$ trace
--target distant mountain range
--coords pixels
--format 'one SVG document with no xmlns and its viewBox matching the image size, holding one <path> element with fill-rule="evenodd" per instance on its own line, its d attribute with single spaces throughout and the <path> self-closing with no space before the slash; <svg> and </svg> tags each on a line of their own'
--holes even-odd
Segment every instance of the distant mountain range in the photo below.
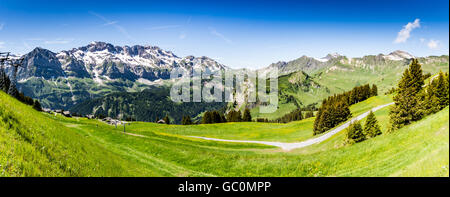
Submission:
<svg viewBox="0 0 450 197">
<path fill-rule="evenodd" d="M 66 51 L 55 53 L 45 49 L 37 48 L 25 55 L 24 68 L 20 68 L 18 72 L 18 79 L 22 81 L 26 80 L 31 77 L 40 77 L 47 80 L 62 77 L 91 78 L 96 82 L 101 84 L 105 80 L 110 81 L 116 79 L 121 79 L 133 81 L 140 79 L 152 81 L 159 79 L 166 79 L 170 78 L 170 72 L 172 68 L 180 67 L 188 69 L 194 67 L 206 67 L 211 70 L 229 69 L 227 67 L 207 57 L 197 57 L 189 56 L 182 58 L 175 55 L 170 51 L 166 51 L 154 46 L 142 46 L 138 45 L 130 47 L 126 46 L 121 47 L 102 42 L 92 42 L 89 45 Z"/>
<path fill-rule="evenodd" d="M 278 68 L 279 75 L 284 75 L 299 71 L 303 71 L 307 73 L 311 73 L 320 69 L 332 66 L 339 64 L 353 64 L 376 65 L 384 65 L 393 61 L 410 62 L 408 61 L 416 57 L 404 51 L 397 50 L 387 55 L 382 54 L 376 55 L 378 56 L 370 55 L 364 56 L 360 58 L 348 58 L 344 56 L 337 53 L 328 54 L 328 55 L 322 58 L 316 58 L 305 56 L 300 57 L 300 58 L 287 62 L 282 61 L 272 64 L 265 68 L 261 69 L 262 70 L 269 72 L 274 68 Z"/>
<path fill-rule="evenodd" d="M 402 74 L 413 58 L 417 58 L 422 66 L 424 73 L 435 74 L 441 70 L 447 72 L 449 69 L 449 55 L 421 57 L 415 57 L 406 52 L 397 50 L 387 55 L 382 54 L 374 55 L 368 55 L 358 58 L 349 58 L 345 56 L 334 53 L 320 59 L 303 56 L 295 60 L 287 62 L 278 62 L 260 70 L 264 72 L 272 72 L 274 68 L 278 68 L 279 74 L 278 87 L 279 85 L 279 103 L 277 112 L 270 114 L 258 114 L 258 105 L 253 105 L 253 117 L 276 119 L 300 106 L 320 105 L 321 100 L 331 95 L 341 93 L 352 89 L 353 87 L 369 83 L 377 85 L 379 94 L 383 94 L 396 85 Z"/>
<path fill-rule="evenodd" d="M 68 109 L 83 102 L 117 92 L 140 92 L 155 85 L 167 87 L 171 86 L 170 71 L 177 67 L 187 69 L 202 67 L 212 71 L 232 69 L 210 58 L 204 56 L 200 57 L 189 56 L 185 57 L 179 57 L 172 53 L 155 46 L 116 46 L 103 42 L 93 42 L 85 46 L 55 53 L 44 48 L 37 48 L 25 55 L 24 67 L 18 70 L 19 89 L 32 98 L 39 99 L 44 107 L 55 109 Z M 335 53 L 329 54 L 322 58 L 316 58 L 304 56 L 288 62 L 277 62 L 259 70 L 265 72 L 271 72 L 274 68 L 278 68 L 281 82 L 290 89 L 280 90 L 281 97 L 290 100 L 297 98 L 297 104 L 310 104 L 321 97 L 350 88 L 355 85 L 366 83 L 376 78 L 381 84 L 379 89 L 389 88 L 390 84 L 394 84 L 379 77 L 385 78 L 402 71 L 414 56 L 404 51 L 395 51 L 389 54 L 369 55 L 358 58 L 351 58 Z M 425 71 L 434 72 L 438 69 L 448 70 L 448 55 L 419 58 L 421 63 L 432 66 L 424 67 Z M 235 95 L 240 107 L 244 102 L 245 95 Z M 372 77 L 364 78 L 355 75 L 354 70 Z M 350 76 L 354 79 L 342 79 L 335 76 Z M 7 73 L 12 74 L 12 68 L 6 67 Z M 342 86 L 342 80 L 349 83 Z M 339 81 L 335 84 L 331 79 Z M 305 81 L 297 81 L 301 79 L 308 79 Z M 334 75 L 339 71 L 340 75 Z"/>
<path fill-rule="evenodd" d="M 118 92 L 139 92 L 151 85 L 163 85 L 166 79 L 170 79 L 170 71 L 174 68 L 181 68 L 188 69 L 201 67 L 211 71 L 224 70 L 229 68 L 208 57 L 199 57 L 189 56 L 181 58 L 169 51 L 166 51 L 154 46 L 113 46 L 112 44 L 101 42 L 92 42 L 89 45 L 57 53 L 41 48 L 36 48 L 32 51 L 24 55 L 24 67 L 19 67 L 17 76 L 19 83 L 19 89 L 34 98 L 40 99 L 44 107 L 56 109 L 62 108 L 67 110 L 76 104 L 91 98 L 96 98 L 109 93 Z M 7 66 L 6 71 L 11 77 L 13 69 Z M 16 55 L 12 58 L 18 58 Z"/>
</svg>

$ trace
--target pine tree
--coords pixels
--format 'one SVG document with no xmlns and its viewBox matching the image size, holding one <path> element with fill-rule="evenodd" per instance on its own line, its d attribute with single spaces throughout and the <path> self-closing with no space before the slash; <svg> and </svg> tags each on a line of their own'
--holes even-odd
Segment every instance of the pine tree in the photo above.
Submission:
<svg viewBox="0 0 450 197">
<path fill-rule="evenodd" d="M 251 122 L 252 120 L 251 114 L 249 109 L 247 108 L 245 108 L 243 116 L 242 121 L 247 122 Z"/>
<path fill-rule="evenodd" d="M 378 94 L 378 90 L 376 85 L 374 83 L 372 86 L 371 92 L 371 96 L 377 96 Z"/>
<path fill-rule="evenodd" d="M 438 76 L 434 81 L 437 81 L 436 84 L 434 91 L 438 100 L 439 108 L 440 109 L 442 109 L 449 105 L 449 87 L 448 80 L 442 71 L 441 71 Z"/>
<path fill-rule="evenodd" d="M 318 124 L 319 129 L 317 130 L 316 134 L 319 134 L 324 132 L 332 128 L 333 128 L 333 124 L 334 120 L 333 117 L 334 111 L 332 107 L 326 106 L 323 110 L 323 111 L 320 118 L 319 125 Z"/>
<path fill-rule="evenodd" d="M 192 124 L 192 120 L 191 120 L 190 116 L 186 116 L 186 125 L 191 125 Z"/>
<path fill-rule="evenodd" d="M 235 122 L 241 122 L 242 120 L 242 115 L 240 110 L 239 110 L 235 112 L 235 117 L 234 115 Z"/>
<path fill-rule="evenodd" d="M 410 70 L 411 80 L 409 86 L 410 87 L 413 94 L 416 95 L 422 88 L 424 84 L 423 76 L 423 72 L 421 66 L 418 61 L 417 59 L 413 59 L 411 63 L 409 68 Z"/>
<path fill-rule="evenodd" d="M 182 120 L 182 124 L 185 125 L 191 125 L 192 123 L 191 118 L 190 120 L 190 116 L 183 116 Z"/>
<path fill-rule="evenodd" d="M 226 114 L 226 118 L 227 122 L 232 122 L 233 111 L 235 110 L 232 110 L 230 111 Z"/>
<path fill-rule="evenodd" d="M 347 120 L 351 117 L 351 113 L 349 107 L 352 104 L 365 100 L 371 96 L 372 92 L 376 87 L 371 89 L 369 84 L 364 85 L 355 87 L 350 91 L 345 92 L 341 94 L 331 96 L 323 100 L 321 105 L 318 110 L 314 124 L 313 130 L 315 135 L 316 134 L 322 133 L 330 129 Z M 297 115 L 294 113 L 292 118 L 296 120 Z"/>
<path fill-rule="evenodd" d="M 423 76 L 423 80 L 425 80 L 432 76 L 431 73 L 425 73 Z"/>
<path fill-rule="evenodd" d="M 380 127 L 374 113 L 371 110 L 369 114 L 367 117 L 364 128 L 364 133 L 368 138 L 372 138 L 378 135 L 382 134 Z"/>
<path fill-rule="evenodd" d="M 341 101 L 337 102 L 335 107 L 335 111 L 333 114 L 335 121 L 333 125 L 333 127 L 337 125 L 342 122 L 346 121 L 347 119 L 351 117 L 351 113 L 348 104 L 344 101 Z"/>
<path fill-rule="evenodd" d="M 445 93 L 444 92 L 445 97 L 445 101 L 446 105 L 449 105 L 450 103 L 449 93 L 450 93 L 449 91 L 450 87 L 450 81 L 449 74 L 448 72 L 444 74 L 444 83 L 446 84 L 445 87 L 446 87 L 444 91 Z"/>
<path fill-rule="evenodd" d="M 352 122 L 347 129 L 347 140 L 346 138 L 347 143 L 351 144 L 363 141 L 366 139 L 366 136 L 365 136 L 361 125 L 359 121 L 355 122 Z"/>
<path fill-rule="evenodd" d="M 301 109 L 298 109 L 295 114 L 294 120 L 297 121 L 304 119 L 303 118 L 303 113 Z"/>
<path fill-rule="evenodd" d="M 220 114 L 221 122 L 223 123 L 227 122 L 225 115 L 222 113 Z"/>
<path fill-rule="evenodd" d="M 349 100 L 351 102 L 348 104 L 353 104 L 357 103 L 357 98 L 358 100 L 357 93 L 357 92 L 355 88 L 350 92 L 350 96 Z"/>
<path fill-rule="evenodd" d="M 439 103 L 434 90 L 435 83 L 429 82 L 426 89 L 423 89 L 416 97 L 417 102 L 419 107 L 417 112 L 416 113 L 422 117 L 423 117 L 436 112 L 439 111 Z"/>
<path fill-rule="evenodd" d="M 221 123 L 222 121 L 221 122 L 221 117 L 218 111 L 214 111 L 211 113 L 212 117 L 212 123 Z"/>
<path fill-rule="evenodd" d="M 364 97 L 363 95 L 363 100 L 367 100 L 365 99 L 370 98 L 371 94 L 371 89 L 369 84 L 367 84 L 363 86 L 363 93 Z"/>
<path fill-rule="evenodd" d="M 230 122 L 241 122 L 242 120 L 241 114 L 240 110 L 236 111 L 235 110 L 231 110 L 227 115 L 227 121 Z"/>
<path fill-rule="evenodd" d="M 212 122 L 212 116 L 211 112 L 207 111 L 206 111 L 203 116 L 202 119 L 202 124 L 211 124 Z"/>
<path fill-rule="evenodd" d="M 166 124 L 170 124 L 170 117 L 169 119 L 168 115 L 166 115 L 163 120 L 164 120 Z"/>
<path fill-rule="evenodd" d="M 38 111 L 42 111 L 42 108 L 40 102 L 38 100 L 34 100 L 33 107 L 34 109 Z"/>
<path fill-rule="evenodd" d="M 313 111 L 309 111 L 305 114 L 305 118 L 315 117 L 314 116 L 314 115 Z"/>
<path fill-rule="evenodd" d="M 397 92 L 393 99 L 396 104 L 391 108 L 390 115 L 391 129 L 397 129 L 409 124 L 413 121 L 418 120 L 422 117 L 420 110 L 421 106 L 418 105 L 417 97 L 422 88 L 423 84 L 424 84 L 421 66 L 415 58 L 411 63 L 408 69 L 405 70 L 401 79 L 398 85 Z"/>
<path fill-rule="evenodd" d="M 6 73 L 3 69 L 1 70 L 0 71 L 0 90 L 2 90 L 7 93 L 11 82 L 9 78 L 6 74 Z"/>
<path fill-rule="evenodd" d="M 323 113 L 324 109 L 326 106 L 326 100 L 324 99 L 321 106 L 318 110 L 317 115 L 316 113 L 316 118 L 314 122 L 313 129 L 313 133 L 314 135 L 322 133 L 321 132 L 321 127 L 323 123 L 322 124 L 323 118 Z"/>
</svg>

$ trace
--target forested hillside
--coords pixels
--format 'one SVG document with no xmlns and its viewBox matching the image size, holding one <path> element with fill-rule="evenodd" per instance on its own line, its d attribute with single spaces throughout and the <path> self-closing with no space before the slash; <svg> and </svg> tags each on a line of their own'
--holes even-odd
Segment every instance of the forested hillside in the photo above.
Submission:
<svg viewBox="0 0 450 197">
<path fill-rule="evenodd" d="M 171 122 L 180 124 L 183 116 L 195 117 L 199 114 L 205 111 L 209 111 L 224 108 L 227 103 L 218 102 L 204 103 L 191 102 L 175 103 L 170 98 L 170 89 L 163 87 L 153 87 L 140 92 L 131 93 L 127 92 L 123 92 L 110 94 L 103 97 L 87 101 L 74 106 L 71 111 L 82 115 L 92 114 L 98 117 L 109 117 L 127 120 L 134 120 L 152 122 L 158 119 L 161 119 L 168 115 Z"/>
</svg>

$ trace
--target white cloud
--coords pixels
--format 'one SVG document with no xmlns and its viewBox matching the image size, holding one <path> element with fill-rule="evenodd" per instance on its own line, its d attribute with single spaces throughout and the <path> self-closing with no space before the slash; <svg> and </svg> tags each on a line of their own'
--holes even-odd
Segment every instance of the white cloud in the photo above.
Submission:
<svg viewBox="0 0 450 197">
<path fill-rule="evenodd" d="M 410 36 L 410 34 L 412 30 L 420 27 L 420 19 L 414 19 L 416 20 L 412 23 L 410 22 L 401 29 L 400 32 L 399 31 L 396 39 L 395 39 L 394 43 L 405 43 Z"/>
<path fill-rule="evenodd" d="M 103 25 L 105 26 L 113 25 L 119 22 L 117 21 L 110 21 L 112 22 L 108 22 Z"/>
<path fill-rule="evenodd" d="M 219 38 L 220 38 L 229 44 L 232 44 L 233 42 L 222 34 L 216 31 L 215 29 L 211 28 L 210 29 L 211 34 L 212 34 L 218 37 Z"/>
<path fill-rule="evenodd" d="M 56 39 L 54 40 L 46 40 L 45 39 L 44 44 L 48 45 L 61 44 L 67 44 L 73 41 L 73 39 Z"/>
<path fill-rule="evenodd" d="M 420 42 L 423 43 L 425 42 L 425 39 L 424 38 L 420 38 Z"/>
<path fill-rule="evenodd" d="M 431 39 L 427 44 L 427 46 L 431 49 L 437 49 L 439 46 L 439 41 Z"/>
<path fill-rule="evenodd" d="M 46 39 L 43 38 L 29 38 L 24 40 L 31 41 L 42 41 Z"/>
</svg>

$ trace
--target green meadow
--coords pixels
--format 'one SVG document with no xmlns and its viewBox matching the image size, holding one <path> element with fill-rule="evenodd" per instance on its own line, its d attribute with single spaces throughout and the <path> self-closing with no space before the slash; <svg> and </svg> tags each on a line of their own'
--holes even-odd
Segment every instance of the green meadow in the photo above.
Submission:
<svg viewBox="0 0 450 197">
<path fill-rule="evenodd" d="M 374 112 L 383 131 L 383 135 L 352 145 L 344 145 L 345 130 L 321 143 L 287 152 L 275 147 L 256 144 L 220 142 L 192 138 L 187 136 L 203 136 L 227 139 L 252 140 L 265 140 L 285 142 L 302 141 L 312 137 L 313 118 L 286 124 L 266 123 L 229 123 L 185 126 L 177 125 L 163 125 L 151 123 L 133 122 L 126 126 L 126 135 L 121 125 L 117 128 L 99 121 L 82 118 L 70 118 L 36 111 L 0 91 L 0 176 L 163 176 L 445 176 L 449 177 L 449 111 L 448 107 L 441 111 L 392 133 L 387 133 L 389 106 Z M 350 107 L 353 117 L 381 104 L 392 102 L 390 96 L 377 96 Z"/>
<path fill-rule="evenodd" d="M 316 70 L 312 73 L 308 73 L 309 77 L 305 78 L 306 75 L 301 71 L 287 75 L 280 76 L 278 81 L 279 89 L 282 94 L 279 98 L 278 108 L 276 112 L 267 114 L 259 113 L 259 107 L 251 109 L 252 117 L 265 118 L 271 120 L 279 118 L 297 108 L 293 102 L 288 102 L 286 96 L 292 96 L 302 106 L 306 106 L 310 104 L 315 104 L 320 105 L 322 99 L 334 94 L 338 94 L 351 89 L 356 86 L 367 84 L 376 84 L 378 88 L 378 94 L 383 95 L 391 89 L 396 86 L 401 77 L 405 67 L 405 63 L 393 61 L 385 64 L 372 63 L 376 66 L 360 65 L 353 60 L 351 63 L 338 63 L 332 67 L 326 67 Z M 447 72 L 449 71 L 448 63 L 437 61 L 428 61 L 422 58 L 419 58 L 424 73 L 430 73 L 434 74 L 440 71 Z M 374 56 L 367 57 L 367 59 L 375 62 Z M 434 58 L 448 59 L 448 55 Z"/>
</svg>

